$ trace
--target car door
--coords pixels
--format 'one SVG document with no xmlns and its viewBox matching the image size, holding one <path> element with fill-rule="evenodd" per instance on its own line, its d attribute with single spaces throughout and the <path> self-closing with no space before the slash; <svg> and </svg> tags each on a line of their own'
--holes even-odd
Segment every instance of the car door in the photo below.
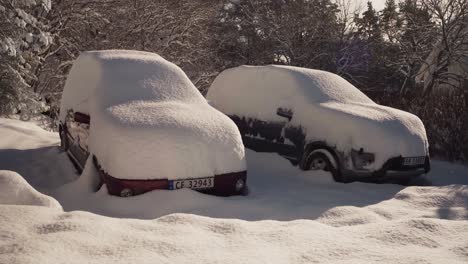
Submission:
<svg viewBox="0 0 468 264">
<path fill-rule="evenodd" d="M 277 142 L 275 147 L 280 155 L 288 159 L 292 162 L 295 163 L 299 162 L 302 155 L 302 150 L 304 145 L 305 137 L 303 130 L 300 126 L 293 125 L 290 121 L 291 121 L 294 114 L 292 110 L 288 108 L 282 107 L 278 107 L 276 114 L 286 119 L 281 128 L 280 138 Z"/>
<path fill-rule="evenodd" d="M 292 111 L 284 108 L 278 108 L 277 115 L 284 117 L 284 120 L 278 121 L 270 121 L 260 120 L 255 118 L 232 116 L 231 117 L 238 126 L 242 136 L 244 145 L 248 148 L 260 152 L 270 152 L 277 153 L 292 161 L 296 161 L 298 156 L 298 150 L 297 145 L 293 142 L 297 142 L 296 131 L 298 130 L 288 124 L 292 116 Z M 292 142 L 287 136 L 295 141 Z"/>
<path fill-rule="evenodd" d="M 260 152 L 277 152 L 277 150 L 274 146 L 274 142 L 280 141 L 281 133 L 282 129 L 286 122 L 269 122 L 262 120 L 254 118 L 242 116 L 234 115 L 228 116 L 233 120 L 239 129 L 243 140 L 244 145 L 248 148 Z"/>
</svg>

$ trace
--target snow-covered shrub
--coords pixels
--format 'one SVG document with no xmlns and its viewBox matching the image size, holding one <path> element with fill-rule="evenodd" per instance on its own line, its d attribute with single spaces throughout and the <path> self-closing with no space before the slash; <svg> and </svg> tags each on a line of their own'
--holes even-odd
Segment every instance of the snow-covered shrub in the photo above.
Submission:
<svg viewBox="0 0 468 264">
<path fill-rule="evenodd" d="M 0 5 L 0 61 L 2 62 L 0 66 L 0 74 L 1 78 L 0 85 L 0 114 L 22 113 L 20 114 L 42 111 L 42 104 L 39 98 L 31 88 L 31 84 L 36 81 L 35 69 L 41 62 L 41 55 L 52 42 L 52 37 L 48 30 L 46 23 L 42 22 L 43 18 L 51 8 L 51 0 L 16 0 L 14 1 L 2 1 Z"/>
</svg>

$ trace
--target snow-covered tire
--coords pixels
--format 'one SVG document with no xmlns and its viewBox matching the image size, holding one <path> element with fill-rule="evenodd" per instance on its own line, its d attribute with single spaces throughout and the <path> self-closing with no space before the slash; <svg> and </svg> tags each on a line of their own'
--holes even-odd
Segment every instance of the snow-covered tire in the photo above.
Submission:
<svg viewBox="0 0 468 264">
<path fill-rule="evenodd" d="M 340 182 L 344 182 L 344 179 L 342 179 L 341 174 L 338 168 L 337 162 L 331 153 L 324 149 L 317 149 L 310 152 L 307 156 L 303 165 L 304 170 L 320 170 L 327 171 L 331 173 L 335 181 Z"/>
</svg>

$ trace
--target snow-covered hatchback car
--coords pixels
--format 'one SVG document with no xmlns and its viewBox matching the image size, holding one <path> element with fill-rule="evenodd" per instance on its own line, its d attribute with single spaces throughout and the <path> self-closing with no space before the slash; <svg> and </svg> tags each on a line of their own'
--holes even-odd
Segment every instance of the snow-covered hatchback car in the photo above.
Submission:
<svg viewBox="0 0 468 264">
<path fill-rule="evenodd" d="M 136 195 L 155 189 L 172 189 L 189 188 L 217 195 L 228 195 L 243 194 L 246 190 L 246 169 L 245 154 L 241 136 L 235 123 L 227 116 L 210 106 L 181 69 L 156 54 L 144 52 L 113 50 L 85 52 L 74 62 L 63 92 L 60 113 L 60 133 L 62 145 L 79 169 L 83 169 L 90 156 L 110 194 L 124 196 Z"/>
<path fill-rule="evenodd" d="M 328 72 L 296 67 L 271 65 L 269 66 L 241 66 L 223 71 L 214 81 L 207 94 L 207 98 L 213 106 L 231 117 L 239 127 L 246 147 L 263 152 L 277 152 L 304 170 L 326 170 L 331 172 L 336 181 L 345 182 L 358 179 L 363 180 L 385 180 L 389 179 L 401 181 L 406 181 L 417 175 L 428 172 L 430 168 L 427 137 L 423 123 L 417 116 L 400 110 L 376 104 L 354 86 L 339 76 Z"/>
</svg>

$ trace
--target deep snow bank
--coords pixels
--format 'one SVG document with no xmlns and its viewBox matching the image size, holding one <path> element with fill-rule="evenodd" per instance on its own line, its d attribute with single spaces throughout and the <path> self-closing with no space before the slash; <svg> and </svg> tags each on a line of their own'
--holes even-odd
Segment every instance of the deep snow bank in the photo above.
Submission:
<svg viewBox="0 0 468 264">
<path fill-rule="evenodd" d="M 29 185 L 23 177 L 16 172 L 0 170 L 0 204 L 24 205 L 28 205 L 43 206 L 55 208 L 61 208 L 60 204 L 54 199 L 39 192 Z"/>
<path fill-rule="evenodd" d="M 97 157 L 100 164 L 111 176 L 123 179 L 181 179 L 205 177 L 226 173 L 243 171 L 246 169 L 244 148 L 237 127 L 227 116 L 210 106 L 181 69 L 154 53 L 133 51 L 111 50 L 111 51 L 83 52 L 74 63 L 66 83 L 62 98 L 60 117 L 63 123 L 69 109 L 89 114 L 91 118 L 89 144 L 89 150 Z"/>
<path fill-rule="evenodd" d="M 250 222 L 239 220 L 217 219 L 185 214 L 173 214 L 149 221 L 109 218 L 83 212 L 76 212 L 65 213 L 38 207 L 24 208 L 19 206 L 0 208 L 2 212 L 0 219 L 0 232 L 3 238 L 0 244 L 0 263 L 7 263 L 100 263 L 233 263 L 393 263 L 466 263 L 467 255 L 468 232 L 466 221 L 451 221 L 422 218 L 411 218 L 350 226 L 346 225 L 335 227 L 315 221 L 303 220 L 285 222 L 271 221 Z"/>
<path fill-rule="evenodd" d="M 277 115 L 277 108 L 290 109 L 293 113 L 291 121 L 286 126 L 300 127 L 304 130 L 307 142 L 322 141 L 347 154 L 352 148 L 357 149 L 363 148 L 365 152 L 375 153 L 375 161 L 366 168 L 372 170 L 380 169 L 389 158 L 400 156 L 407 157 L 424 156 L 428 155 L 428 144 L 425 129 L 421 120 L 415 115 L 396 109 L 379 105 L 375 103 L 355 87 L 344 79 L 335 74 L 323 71 L 289 66 L 269 65 L 267 66 L 241 66 L 223 71 L 214 81 L 207 93 L 207 99 L 218 109 L 225 114 L 258 119 L 264 121 L 285 123 L 287 119 Z"/>
</svg>

